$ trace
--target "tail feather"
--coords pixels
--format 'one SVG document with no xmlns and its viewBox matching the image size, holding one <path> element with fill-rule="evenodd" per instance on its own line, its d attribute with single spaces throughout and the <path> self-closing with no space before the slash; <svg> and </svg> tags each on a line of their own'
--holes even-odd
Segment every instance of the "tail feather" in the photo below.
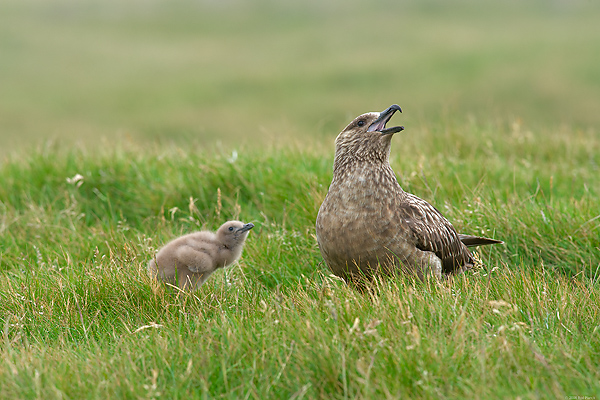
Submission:
<svg viewBox="0 0 600 400">
<path fill-rule="evenodd" d="M 503 244 L 503 241 L 482 237 L 467 235 L 463 234 L 459 234 L 459 237 L 462 243 L 468 247 L 472 247 L 484 245 L 499 244 Z"/>
</svg>

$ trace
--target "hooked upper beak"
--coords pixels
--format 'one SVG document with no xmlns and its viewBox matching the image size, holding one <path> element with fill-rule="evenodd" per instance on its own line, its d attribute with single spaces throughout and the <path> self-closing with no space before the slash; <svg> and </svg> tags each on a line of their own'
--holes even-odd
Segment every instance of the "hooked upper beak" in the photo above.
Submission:
<svg viewBox="0 0 600 400">
<path fill-rule="evenodd" d="M 385 110 L 381 112 L 379 116 L 368 128 L 367 132 L 377 131 L 384 135 L 391 134 L 404 130 L 404 126 L 398 126 L 394 127 L 386 128 L 386 123 L 389 121 L 396 111 L 402 112 L 401 108 L 395 104 Z"/>
<path fill-rule="evenodd" d="M 239 228 L 237 232 L 245 232 L 251 230 L 253 227 L 254 229 L 254 224 L 250 223 L 246 223 L 242 228 Z"/>
</svg>

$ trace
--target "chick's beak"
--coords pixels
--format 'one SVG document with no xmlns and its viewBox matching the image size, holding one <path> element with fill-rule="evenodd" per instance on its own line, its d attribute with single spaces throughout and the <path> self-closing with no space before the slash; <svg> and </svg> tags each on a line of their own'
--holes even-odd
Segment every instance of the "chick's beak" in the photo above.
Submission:
<svg viewBox="0 0 600 400">
<path fill-rule="evenodd" d="M 250 223 L 248 223 L 243 226 L 243 227 L 238 229 L 238 233 L 239 231 L 240 233 L 248 231 L 254 228 L 254 224 Z"/>
</svg>

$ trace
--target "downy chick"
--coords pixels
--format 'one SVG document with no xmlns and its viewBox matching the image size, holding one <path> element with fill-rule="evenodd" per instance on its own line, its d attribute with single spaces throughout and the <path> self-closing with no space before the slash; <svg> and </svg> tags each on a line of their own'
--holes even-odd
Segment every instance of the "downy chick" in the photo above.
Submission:
<svg viewBox="0 0 600 400">
<path fill-rule="evenodd" d="M 205 231 L 195 232 L 176 238 L 164 246 L 149 263 L 148 267 L 152 276 L 177 286 L 182 289 L 196 289 L 206 281 L 213 272 L 220 268 L 228 266 L 235 262 L 241 255 L 244 243 L 250 230 L 255 226 L 251 223 L 245 224 L 239 221 L 228 221 L 219 228 L 216 233 Z"/>
</svg>

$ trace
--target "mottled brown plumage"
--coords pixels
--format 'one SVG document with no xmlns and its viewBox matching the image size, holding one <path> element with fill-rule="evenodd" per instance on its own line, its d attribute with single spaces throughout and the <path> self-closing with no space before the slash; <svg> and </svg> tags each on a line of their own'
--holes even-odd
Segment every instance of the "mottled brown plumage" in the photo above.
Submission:
<svg viewBox="0 0 600 400">
<path fill-rule="evenodd" d="M 316 233 L 322 256 L 333 273 L 349 281 L 368 279 L 379 272 L 390 274 L 401 270 L 423 279 L 430 274 L 438 278 L 462 272 L 474 264 L 474 260 L 467 247 L 502 242 L 497 240 L 466 235 L 459 235 L 451 224 L 440 212 L 427 202 L 402 190 L 389 163 L 391 140 L 394 133 L 401 131 L 403 127 L 386 128 L 386 124 L 396 111 L 401 111 L 399 106 L 394 105 L 380 113 L 366 113 L 353 120 L 336 138 L 333 179 L 326 197 L 320 208 L 316 222 Z"/>
</svg>

